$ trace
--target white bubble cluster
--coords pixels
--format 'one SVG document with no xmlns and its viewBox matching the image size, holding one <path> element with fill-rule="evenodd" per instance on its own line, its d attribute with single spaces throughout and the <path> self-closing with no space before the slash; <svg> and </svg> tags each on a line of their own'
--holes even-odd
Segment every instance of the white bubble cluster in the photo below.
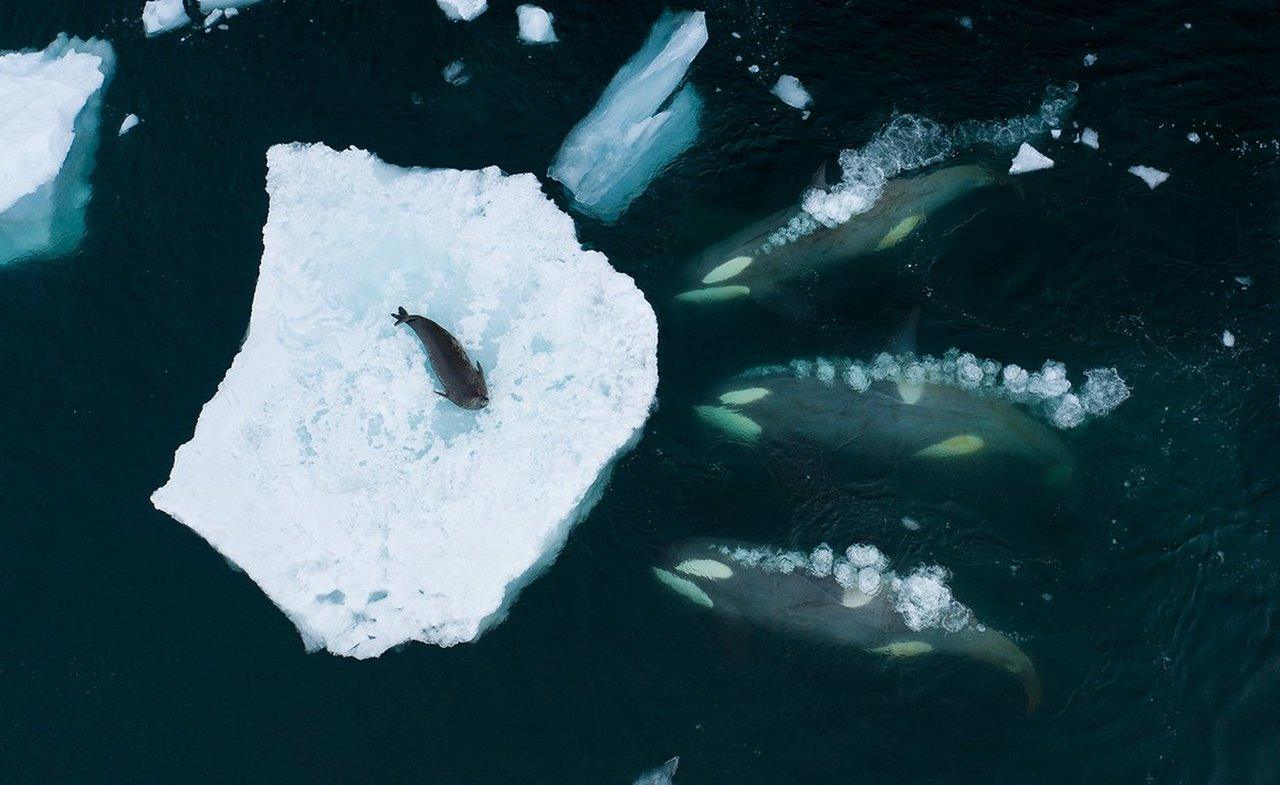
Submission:
<svg viewBox="0 0 1280 785">
<path fill-rule="evenodd" d="M 741 374 L 742 379 L 786 375 L 802 378 L 814 377 L 829 385 L 837 380 L 857 392 L 866 391 L 874 382 L 883 381 L 950 386 L 1028 406 L 1057 427 L 1066 429 L 1079 426 L 1090 418 L 1108 414 L 1130 396 L 1130 389 L 1115 368 L 1096 368 L 1085 371 L 1086 382 L 1075 390 L 1063 363 L 1047 359 L 1039 371 L 1029 371 L 1014 364 L 1006 365 L 952 348 L 941 356 L 880 353 L 869 362 L 819 357 L 815 360 L 795 360 L 786 365 L 760 366 Z"/>
<path fill-rule="evenodd" d="M 801 197 L 801 210 L 787 224 L 772 233 L 759 251 L 765 253 L 824 227 L 833 228 L 871 209 L 888 181 L 901 174 L 940 163 L 974 147 L 1010 148 L 1062 124 L 1076 100 L 1070 91 L 1050 88 L 1037 113 L 1008 119 L 989 121 L 968 121 L 952 126 L 946 126 L 929 118 L 908 114 L 895 115 L 863 148 L 843 150 L 839 157 L 841 180 L 829 188 L 811 187 Z"/>
<path fill-rule="evenodd" d="M 833 579 L 843 589 L 856 589 L 871 597 L 887 591 L 886 597 L 908 627 L 914 631 L 936 628 L 956 633 L 974 622 L 971 610 L 955 599 L 946 582 L 949 576 L 945 569 L 937 565 L 921 566 L 903 577 L 889 569 L 889 561 L 875 545 L 858 543 L 849 546 L 841 558 L 824 542 L 809 553 L 770 548 L 719 547 L 719 552 L 743 567 L 776 573 L 790 574 L 803 570 L 816 577 Z"/>
</svg>

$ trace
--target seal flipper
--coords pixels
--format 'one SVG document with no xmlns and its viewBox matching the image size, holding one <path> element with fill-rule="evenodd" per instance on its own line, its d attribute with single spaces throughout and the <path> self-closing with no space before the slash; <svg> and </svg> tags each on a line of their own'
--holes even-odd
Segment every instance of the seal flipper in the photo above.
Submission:
<svg viewBox="0 0 1280 785">
<path fill-rule="evenodd" d="M 395 325 L 398 326 L 407 322 L 408 322 L 411 317 L 402 305 L 398 309 L 398 313 L 392 315 L 395 320 Z"/>
</svg>

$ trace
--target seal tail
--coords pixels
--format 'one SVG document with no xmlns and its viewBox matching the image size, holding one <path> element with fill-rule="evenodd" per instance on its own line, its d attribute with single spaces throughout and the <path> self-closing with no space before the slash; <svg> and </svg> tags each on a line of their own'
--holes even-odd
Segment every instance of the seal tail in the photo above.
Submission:
<svg viewBox="0 0 1280 785">
<path fill-rule="evenodd" d="M 403 306 L 399 306 L 397 314 L 391 314 L 395 320 L 395 325 L 398 326 L 407 322 L 408 322 L 411 317 L 407 312 Z"/>
</svg>

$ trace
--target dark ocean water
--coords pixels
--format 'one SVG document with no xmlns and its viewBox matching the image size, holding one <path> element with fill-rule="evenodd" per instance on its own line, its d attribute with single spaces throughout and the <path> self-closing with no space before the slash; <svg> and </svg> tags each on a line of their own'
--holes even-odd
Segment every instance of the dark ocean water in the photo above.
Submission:
<svg viewBox="0 0 1280 785">
<path fill-rule="evenodd" d="M 524 591 L 505 622 L 475 643 L 446 650 L 414 644 L 367 662 L 306 653 L 290 621 L 200 538 L 149 505 L 244 337 L 263 243 L 265 148 L 292 140 L 361 146 L 396 164 L 544 172 L 561 141 L 658 17 L 662 3 L 548 1 L 562 43 L 545 49 L 517 45 L 513 3 L 498 0 L 473 24 L 452 24 L 427 0 L 270 0 L 245 12 L 224 32 L 143 39 L 138 0 L 2 0 L 0 50 L 45 46 L 58 32 L 111 39 L 120 59 L 106 102 L 86 238 L 75 255 L 0 267 L 0 781 L 16 783 L 621 783 L 679 753 L 678 783 L 1269 783 L 1280 781 L 1280 393 L 1277 344 L 1280 243 L 1280 13 L 1274 3 L 1104 2 L 709 2 L 710 42 L 690 73 L 707 102 L 697 144 L 612 226 L 578 219 L 580 238 L 638 281 L 660 317 L 660 404 L 637 448 L 619 463 L 607 493 L 549 570 Z M 920 349 L 937 353 L 951 346 L 1033 367 L 1052 356 L 1074 369 L 1115 365 L 1134 392 L 1113 414 L 1061 435 L 1080 467 L 1067 498 L 1037 504 L 1023 488 L 985 491 L 960 510 L 848 484 L 804 465 L 760 470 L 690 425 L 689 408 L 716 381 L 747 366 L 822 353 L 866 357 L 884 348 L 914 304 L 923 304 Z M 866 142 L 897 110 L 951 123 L 1026 114 L 1051 85 L 1079 85 L 1073 119 L 1100 132 L 1102 149 L 1037 140 L 1058 165 L 959 204 L 879 260 L 836 305 L 795 318 L 748 307 L 707 319 L 668 306 L 691 256 L 751 220 L 794 202 L 819 162 Z M 901 664 L 764 630 L 722 628 L 655 585 L 647 566 L 668 542 L 709 535 L 799 548 L 871 540 L 897 562 L 946 564 L 955 593 L 1021 642 L 1046 680 L 1044 706 L 1027 717 L 1016 685 L 997 671 L 933 656 Z M 807 122 L 766 92 L 780 71 L 798 75 L 816 99 Z M 1124 169 L 1145 163 L 1173 174 L 1154 192 Z M 440 68 L 462 57 L 474 74 L 463 89 L 444 84 Z M 128 111 L 145 122 L 123 140 L 113 130 Z"/>
</svg>

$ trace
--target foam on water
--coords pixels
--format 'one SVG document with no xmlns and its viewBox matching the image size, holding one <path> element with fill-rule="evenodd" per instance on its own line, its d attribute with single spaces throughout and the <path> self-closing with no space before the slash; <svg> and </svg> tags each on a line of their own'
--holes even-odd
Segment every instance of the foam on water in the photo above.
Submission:
<svg viewBox="0 0 1280 785">
<path fill-rule="evenodd" d="M 910 114 L 896 114 L 864 147 L 845 150 L 839 155 L 842 179 L 828 190 L 812 186 L 801 198 L 802 212 L 768 238 L 765 251 L 811 233 L 821 227 L 831 228 L 871 209 L 888 181 L 905 173 L 937 164 L 979 147 L 1001 150 L 1010 149 L 1061 124 L 1074 105 L 1075 99 L 1071 90 L 1051 88 L 1036 113 L 1004 120 L 963 122 L 953 126 L 944 125 L 929 118 Z"/>
<path fill-rule="evenodd" d="M 975 623 L 972 611 L 955 599 L 947 584 L 948 572 L 938 565 L 922 566 L 903 576 L 890 569 L 889 559 L 874 545 L 859 543 L 849 545 L 843 557 L 834 557 L 834 550 L 825 542 L 809 553 L 765 547 L 752 548 L 721 546 L 719 552 L 742 567 L 787 575 L 801 569 L 817 577 L 831 576 L 842 588 L 856 590 L 873 597 L 886 590 L 888 598 L 906 626 L 917 631 L 934 628 L 956 633 Z"/>
<path fill-rule="evenodd" d="M 110 43 L 92 38 L 86 41 L 61 35 L 42 52 L 11 52 L 0 55 L 0 266 L 25 258 L 56 255 L 73 251 L 85 233 L 84 213 L 92 193 L 89 179 L 98 143 L 102 97 L 115 69 L 115 53 Z"/>
<path fill-rule="evenodd" d="M 1007 365 L 952 348 L 941 356 L 881 353 L 868 362 L 837 358 L 797 359 L 786 365 L 770 365 L 753 368 L 739 375 L 742 380 L 789 374 L 797 378 L 814 378 L 826 384 L 840 382 L 856 392 L 864 392 L 876 381 L 945 385 L 1027 406 L 1058 428 L 1073 428 L 1093 417 L 1107 415 L 1130 396 L 1130 390 L 1115 368 L 1096 368 L 1085 371 L 1086 382 L 1075 393 L 1064 364 L 1047 359 L 1039 371 L 1029 371 L 1014 364 Z"/>
<path fill-rule="evenodd" d="M 580 248 L 571 218 L 557 209 L 531 174 L 507 176 L 494 168 L 477 171 L 406 169 L 389 165 L 360 150 L 334 151 L 322 145 L 279 145 L 268 151 L 268 211 L 262 262 L 245 342 L 215 394 L 201 411 L 192 440 L 177 450 L 170 480 L 152 496 L 155 505 L 195 531 L 242 568 L 293 621 L 307 643 L 357 658 L 373 657 L 408 639 L 446 645 L 470 641 L 501 620 L 517 593 L 554 559 L 572 527 L 598 499 L 614 459 L 637 438 L 655 396 L 657 331 L 654 313 L 630 278 L 613 270 L 602 254 Z M 420 340 L 389 317 L 400 304 L 446 324 L 485 370 L 491 403 L 480 412 L 463 411 L 431 392 L 436 384 Z"/>
</svg>

